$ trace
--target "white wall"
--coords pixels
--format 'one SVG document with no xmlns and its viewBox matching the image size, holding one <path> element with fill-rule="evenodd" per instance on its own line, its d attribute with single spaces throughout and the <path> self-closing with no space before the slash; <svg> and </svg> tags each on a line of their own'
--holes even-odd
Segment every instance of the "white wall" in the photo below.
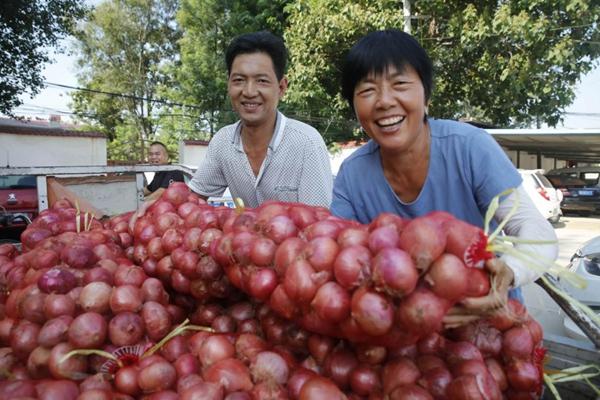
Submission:
<svg viewBox="0 0 600 400">
<path fill-rule="evenodd" d="M 0 166 L 23 167 L 50 166 L 80 166 L 84 165 L 99 166 L 107 166 L 107 159 L 106 138 L 62 136 L 48 136 L 0 133 Z"/>
<path fill-rule="evenodd" d="M 537 154 L 521 151 L 519 157 L 516 150 L 508 150 L 504 149 L 506 153 L 515 166 L 521 169 L 538 169 L 537 162 Z M 541 169 L 548 171 L 555 168 L 561 168 L 566 166 L 566 161 L 562 160 L 556 160 L 556 163 L 554 158 L 542 156 L 541 165 Z M 517 160 L 519 160 L 519 164 L 517 166 Z"/>
<path fill-rule="evenodd" d="M 179 164 L 188 166 L 193 167 L 197 167 L 204 158 L 206 154 L 208 146 L 207 144 L 187 144 L 180 140 L 179 147 Z"/>
</svg>

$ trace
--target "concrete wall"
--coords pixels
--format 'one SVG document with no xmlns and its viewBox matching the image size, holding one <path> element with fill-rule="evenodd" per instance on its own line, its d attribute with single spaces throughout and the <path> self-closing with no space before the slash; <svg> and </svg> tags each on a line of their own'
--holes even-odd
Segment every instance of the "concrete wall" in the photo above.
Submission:
<svg viewBox="0 0 600 400">
<path fill-rule="evenodd" d="M 524 169 L 543 169 L 546 171 L 557 168 L 561 168 L 566 166 L 566 161 L 562 160 L 556 160 L 553 158 L 542 156 L 541 161 L 541 165 L 542 166 L 538 167 L 538 161 L 537 154 L 523 151 L 518 152 L 513 150 L 508 150 L 504 149 L 506 154 L 517 168 Z"/>
<path fill-rule="evenodd" d="M 207 152 L 208 144 L 192 144 L 181 141 L 179 145 L 179 164 L 188 166 L 193 167 L 197 167 L 204 158 Z"/>
<path fill-rule="evenodd" d="M 0 133 L 0 166 L 23 167 L 48 166 L 79 166 L 83 165 L 102 166 L 107 165 L 107 157 L 106 138 L 79 137 L 67 136 L 49 136 Z"/>
</svg>

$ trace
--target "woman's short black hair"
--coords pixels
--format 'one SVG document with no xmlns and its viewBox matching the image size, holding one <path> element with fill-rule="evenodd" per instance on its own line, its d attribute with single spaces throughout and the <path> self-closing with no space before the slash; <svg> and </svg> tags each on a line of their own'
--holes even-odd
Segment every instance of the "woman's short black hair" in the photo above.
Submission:
<svg viewBox="0 0 600 400">
<path fill-rule="evenodd" d="M 378 75 L 384 73 L 389 66 L 395 66 L 397 70 L 401 71 L 409 64 L 418 74 L 424 87 L 425 101 L 429 100 L 432 91 L 433 69 L 431 61 L 425 50 L 421 46 L 411 35 L 396 29 L 385 30 L 372 32 L 363 37 L 350 49 L 345 58 L 342 71 L 342 94 L 353 109 L 353 101 L 354 89 L 359 82 L 370 74 Z"/>
<path fill-rule="evenodd" d="M 273 63 L 276 76 L 278 80 L 282 79 L 284 75 L 287 62 L 287 51 L 283 39 L 267 31 L 260 31 L 251 33 L 243 34 L 235 38 L 229 45 L 226 51 L 225 56 L 228 74 L 230 74 L 232 65 L 235 57 L 241 54 L 246 54 L 263 52 L 269 55 Z"/>
</svg>

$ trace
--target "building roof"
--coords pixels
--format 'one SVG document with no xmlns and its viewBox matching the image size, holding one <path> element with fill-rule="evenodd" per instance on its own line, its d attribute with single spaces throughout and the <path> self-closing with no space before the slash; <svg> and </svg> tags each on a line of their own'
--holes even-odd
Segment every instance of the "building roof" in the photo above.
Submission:
<svg viewBox="0 0 600 400">
<path fill-rule="evenodd" d="M 486 129 L 500 145 L 510 150 L 526 151 L 534 154 L 539 153 L 544 156 L 558 159 L 591 163 L 600 163 L 600 128 L 586 129 L 546 128 L 548 129 Z"/>
<path fill-rule="evenodd" d="M 4 118 L 0 118 L 0 134 L 3 133 L 23 135 L 53 136 L 76 137 L 106 138 L 106 135 L 100 132 L 78 130 L 76 125 L 71 125 L 58 122 L 54 122 L 34 120 L 23 120 Z"/>
<path fill-rule="evenodd" d="M 200 145 L 207 146 L 209 143 L 209 141 L 203 140 L 183 140 L 183 143 L 186 145 Z"/>
</svg>

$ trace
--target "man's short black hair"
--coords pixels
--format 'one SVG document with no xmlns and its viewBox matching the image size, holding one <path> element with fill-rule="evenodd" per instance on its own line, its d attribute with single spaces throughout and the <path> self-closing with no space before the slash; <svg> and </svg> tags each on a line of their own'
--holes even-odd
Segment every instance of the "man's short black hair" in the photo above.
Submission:
<svg viewBox="0 0 600 400">
<path fill-rule="evenodd" d="M 159 141 L 154 141 L 150 143 L 150 147 L 156 145 L 162 146 L 167 153 L 168 155 L 168 150 L 165 144 Z"/>
<path fill-rule="evenodd" d="M 420 77 L 425 92 L 425 103 L 429 100 L 432 91 L 433 69 L 431 61 L 425 50 L 411 35 L 396 29 L 385 30 L 372 32 L 363 37 L 350 49 L 345 58 L 342 71 L 342 94 L 353 110 L 353 103 L 354 89 L 359 82 L 370 74 L 378 75 L 384 73 L 389 66 L 394 66 L 398 71 L 402 71 L 407 65 L 412 67 Z"/>
<path fill-rule="evenodd" d="M 230 74 L 232 65 L 235 57 L 241 54 L 247 54 L 263 52 L 269 55 L 273 63 L 275 73 L 278 80 L 282 79 L 285 72 L 287 61 L 287 51 L 283 39 L 267 31 L 260 31 L 251 33 L 243 34 L 235 38 L 229 45 L 226 51 L 225 56 L 228 74 Z"/>
</svg>

